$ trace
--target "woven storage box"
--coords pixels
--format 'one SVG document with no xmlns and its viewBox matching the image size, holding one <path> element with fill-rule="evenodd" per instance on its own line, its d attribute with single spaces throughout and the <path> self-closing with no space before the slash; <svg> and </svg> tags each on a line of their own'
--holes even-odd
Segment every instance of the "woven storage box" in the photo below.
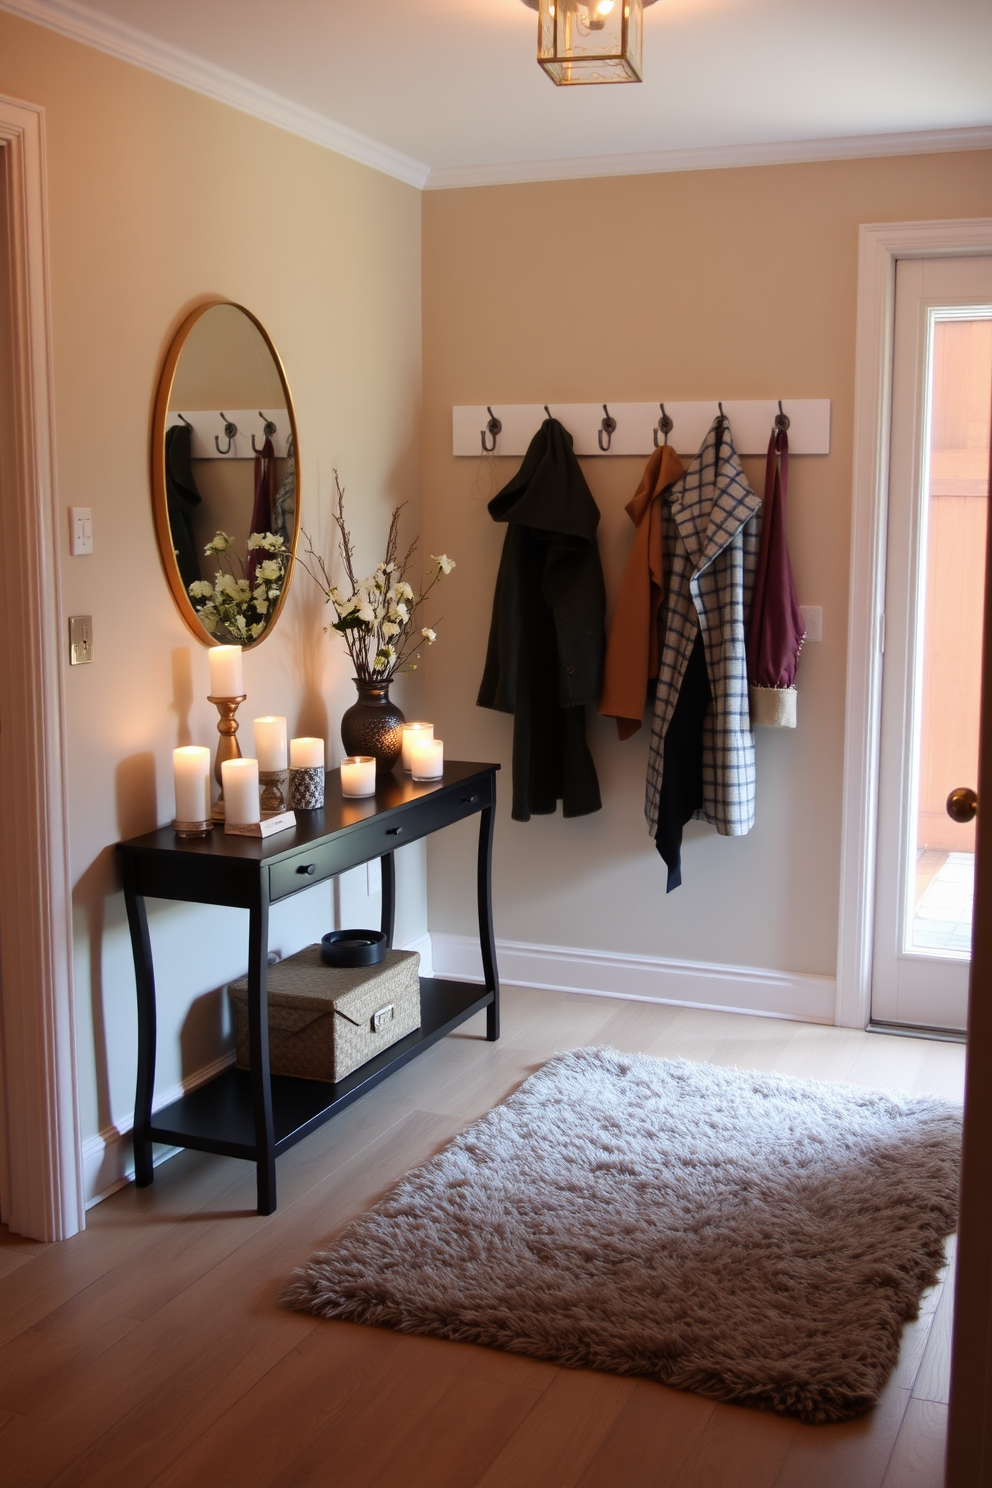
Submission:
<svg viewBox="0 0 992 1488">
<path fill-rule="evenodd" d="M 421 1025 L 418 953 L 389 950 L 379 965 L 359 968 L 330 968 L 323 963 L 318 943 L 268 968 L 270 1072 L 335 1083 Z M 247 977 L 229 986 L 235 1017 L 238 1068 L 250 1069 L 247 1008 Z"/>
</svg>

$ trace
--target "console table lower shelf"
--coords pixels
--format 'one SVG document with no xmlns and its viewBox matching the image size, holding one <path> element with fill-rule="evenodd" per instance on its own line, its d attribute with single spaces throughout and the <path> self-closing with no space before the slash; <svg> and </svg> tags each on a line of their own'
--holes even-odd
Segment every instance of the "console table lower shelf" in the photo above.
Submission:
<svg viewBox="0 0 992 1488">
<path fill-rule="evenodd" d="M 464 1022 L 493 1004 L 495 993 L 478 984 L 420 978 L 422 1025 L 337 1083 L 271 1075 L 272 1116 L 275 1155 L 281 1154 Z M 252 1160 L 257 1158 L 251 1073 L 232 1067 L 154 1114 L 147 1135 L 151 1141 Z"/>
</svg>

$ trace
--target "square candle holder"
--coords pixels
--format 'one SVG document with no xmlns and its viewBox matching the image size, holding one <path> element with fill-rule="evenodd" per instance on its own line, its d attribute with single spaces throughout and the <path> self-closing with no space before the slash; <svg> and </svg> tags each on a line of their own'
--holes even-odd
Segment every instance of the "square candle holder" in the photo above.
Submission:
<svg viewBox="0 0 992 1488">
<path fill-rule="evenodd" d="M 290 804 L 290 772 L 288 768 L 274 771 L 259 771 L 260 810 L 264 813 L 281 813 L 287 810 Z"/>
<path fill-rule="evenodd" d="M 289 805 L 292 810 L 311 810 L 323 808 L 325 796 L 325 771 L 322 765 L 314 767 L 291 767 L 289 771 Z"/>
</svg>

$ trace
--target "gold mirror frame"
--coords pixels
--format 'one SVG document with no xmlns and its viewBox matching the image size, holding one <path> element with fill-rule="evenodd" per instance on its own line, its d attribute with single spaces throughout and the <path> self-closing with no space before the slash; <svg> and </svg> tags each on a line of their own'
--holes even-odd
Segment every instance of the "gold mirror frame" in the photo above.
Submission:
<svg viewBox="0 0 992 1488">
<path fill-rule="evenodd" d="M 300 530 L 300 452 L 294 404 L 284 366 L 277 350 L 264 326 L 246 307 L 231 301 L 216 299 L 200 305 L 187 316 L 173 338 L 160 377 L 153 416 L 151 449 L 153 510 L 159 552 L 167 582 L 180 615 L 188 629 L 198 641 L 209 647 L 228 643 L 209 634 L 199 619 L 184 586 L 178 567 L 169 517 L 166 485 L 165 442 L 167 416 L 178 363 L 191 331 L 206 312 L 221 305 L 229 305 L 243 313 L 258 331 L 271 355 L 282 385 L 293 441 L 295 464 L 295 507 L 296 517 L 285 580 L 269 622 L 261 635 L 242 646 L 245 651 L 263 643 L 274 630 L 290 588 L 295 569 L 295 559 Z"/>
</svg>

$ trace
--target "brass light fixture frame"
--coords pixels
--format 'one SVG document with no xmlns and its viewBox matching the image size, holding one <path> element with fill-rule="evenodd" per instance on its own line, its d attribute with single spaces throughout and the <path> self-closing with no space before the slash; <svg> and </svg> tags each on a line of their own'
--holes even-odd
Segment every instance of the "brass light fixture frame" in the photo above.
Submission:
<svg viewBox="0 0 992 1488">
<path fill-rule="evenodd" d="M 228 305 L 244 314 L 260 334 L 272 358 L 281 383 L 292 435 L 295 465 L 295 519 L 289 562 L 281 592 L 262 635 L 242 646 L 247 650 L 261 644 L 273 630 L 287 597 L 293 576 L 300 529 L 300 463 L 298 434 L 293 401 L 285 369 L 278 352 L 264 326 L 245 306 L 223 299 L 212 299 L 198 306 L 185 318 L 173 337 L 161 372 L 153 415 L 151 449 L 151 478 L 154 518 L 159 552 L 167 582 L 180 615 L 187 628 L 200 643 L 210 647 L 228 643 L 211 635 L 201 623 L 186 591 L 179 571 L 169 519 L 166 479 L 165 450 L 166 427 L 172 390 L 180 357 L 193 328 L 208 311 L 220 305 Z"/>
<path fill-rule="evenodd" d="M 599 53 L 584 52 L 577 56 L 558 52 L 558 25 L 554 7 L 568 5 L 572 0 L 554 0 L 551 9 L 551 47 L 544 46 L 544 18 L 541 14 L 541 0 L 523 0 L 524 4 L 539 13 L 537 61 L 556 86 L 584 86 L 642 82 L 639 57 L 636 64 L 628 55 L 630 27 L 630 3 L 639 3 L 641 12 L 657 0 L 616 0 L 621 6 L 621 38 L 619 51 Z M 615 76 L 571 76 L 566 73 L 575 64 L 593 67 L 597 64 L 617 70 Z M 641 44 L 643 44 L 643 28 L 641 23 Z"/>
</svg>

